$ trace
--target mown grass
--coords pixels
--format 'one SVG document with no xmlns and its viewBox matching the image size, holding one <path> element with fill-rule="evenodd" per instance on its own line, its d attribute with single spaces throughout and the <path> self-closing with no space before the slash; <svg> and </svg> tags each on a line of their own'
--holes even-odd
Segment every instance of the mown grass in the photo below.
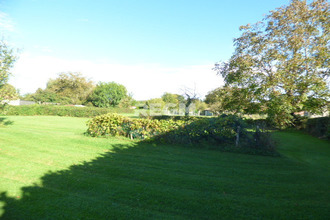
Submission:
<svg viewBox="0 0 330 220">
<path fill-rule="evenodd" d="M 87 119 L 79 118 L 36 116 L 15 117 L 11 116 L 1 120 L 5 125 L 0 127 L 0 218 L 5 219 L 244 219 L 330 219 L 330 200 L 329 147 L 325 142 L 303 134 L 286 132 L 277 133 L 276 137 L 282 157 L 268 157 L 238 154 L 168 145 L 155 145 L 115 138 L 91 138 L 83 135 Z"/>
<path fill-rule="evenodd" d="M 327 169 L 330 174 L 330 141 L 322 140 L 306 134 L 302 132 L 292 131 L 287 131 L 285 132 L 278 132 L 273 135 L 279 144 L 278 150 L 285 156 L 302 164 L 311 167 L 315 168 L 315 173 L 321 169 L 321 172 L 323 172 L 323 169 Z"/>
</svg>

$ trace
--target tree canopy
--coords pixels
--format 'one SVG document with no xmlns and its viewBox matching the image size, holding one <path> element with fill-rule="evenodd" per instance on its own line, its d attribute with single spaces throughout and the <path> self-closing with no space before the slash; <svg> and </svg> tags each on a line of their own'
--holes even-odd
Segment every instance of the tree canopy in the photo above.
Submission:
<svg viewBox="0 0 330 220">
<path fill-rule="evenodd" d="M 18 97 L 18 93 L 15 87 L 7 83 L 8 84 L 4 84 L 0 89 L 0 97 L 1 97 L 0 99 L 9 100 L 17 99 Z"/>
<path fill-rule="evenodd" d="M 47 89 L 48 88 L 44 89 L 38 88 L 35 93 L 31 94 L 28 94 L 23 97 L 25 100 L 29 100 L 34 101 L 40 103 L 56 103 L 67 104 L 71 104 L 71 99 L 67 97 L 62 97 L 57 94 L 54 92 Z"/>
<path fill-rule="evenodd" d="M 329 100 L 329 83 L 330 33 L 330 19 L 329 4 L 327 0 L 315 0 L 308 4 L 306 0 L 292 0 L 290 5 L 278 8 L 265 17 L 263 21 L 250 25 L 241 26 L 242 35 L 234 40 L 235 51 L 229 61 L 215 64 L 215 70 L 223 77 L 227 87 L 237 88 L 245 91 L 247 100 L 241 104 L 248 113 L 250 103 L 255 103 L 259 106 L 257 111 L 266 113 L 274 121 L 281 126 L 290 125 L 294 112 L 305 110 L 316 113 L 324 108 Z"/>
<path fill-rule="evenodd" d="M 7 83 L 10 73 L 10 68 L 13 67 L 14 61 L 15 63 L 16 58 L 13 53 L 13 50 L 7 46 L 7 44 L 2 41 L 0 41 L 0 89 Z M 5 91 L 4 89 L 1 94 L 0 99 L 3 99 L 6 94 L 4 94 L 4 90 Z"/>
<path fill-rule="evenodd" d="M 205 101 L 209 106 L 212 111 L 219 114 L 224 113 L 232 112 L 236 114 L 237 113 L 245 113 L 248 109 L 249 113 L 255 112 L 259 105 L 256 103 L 250 102 L 250 100 L 249 95 L 247 90 L 243 88 L 233 87 L 220 87 L 218 88 L 213 90 L 208 93 L 205 98 Z"/>
<path fill-rule="evenodd" d="M 65 73 L 60 73 L 57 79 L 50 79 L 47 84 L 47 88 L 46 89 L 48 93 L 54 93 L 60 98 L 68 99 L 71 105 L 72 104 L 81 104 L 85 102 L 87 98 L 91 93 L 95 86 L 93 82 L 89 80 L 84 77 L 79 73 L 75 72 L 69 72 Z"/>
<path fill-rule="evenodd" d="M 171 110 L 178 109 L 180 104 L 185 102 L 185 98 L 181 95 L 165 92 L 161 97 L 162 99 L 166 104 L 166 110 Z"/>
<path fill-rule="evenodd" d="M 166 93 L 163 94 L 161 98 L 162 98 L 162 100 L 166 103 L 170 103 L 177 104 L 179 102 L 178 99 L 178 95 L 166 92 Z"/>
<path fill-rule="evenodd" d="M 94 105 L 98 107 L 113 107 L 119 105 L 120 101 L 123 99 L 127 97 L 127 89 L 123 85 L 115 83 L 116 82 L 104 83 L 100 82 L 96 87 L 92 93 L 89 99 L 93 104 Z"/>
<path fill-rule="evenodd" d="M 93 82 L 89 80 L 84 77 L 79 73 L 73 72 L 68 72 L 64 73 L 60 73 L 56 79 L 49 79 L 49 80 L 45 89 L 40 89 L 42 88 L 37 89 L 35 93 L 25 95 L 24 99 L 43 103 L 48 102 L 52 103 L 69 104 L 82 104 L 86 103 L 88 97 L 91 93 L 95 86 Z"/>
</svg>

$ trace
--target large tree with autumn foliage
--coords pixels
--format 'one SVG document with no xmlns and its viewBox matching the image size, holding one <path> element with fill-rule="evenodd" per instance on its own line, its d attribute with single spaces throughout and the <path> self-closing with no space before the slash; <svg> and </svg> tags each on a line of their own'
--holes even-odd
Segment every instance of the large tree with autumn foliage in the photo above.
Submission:
<svg viewBox="0 0 330 220">
<path fill-rule="evenodd" d="M 326 0 L 316 0 L 309 2 L 305 0 L 292 0 L 289 6 L 283 6 L 272 11 L 262 21 L 252 25 L 248 24 L 239 28 L 242 32 L 240 37 L 234 40 L 235 49 L 234 53 L 228 62 L 218 63 L 215 65 L 215 69 L 224 79 L 227 87 L 234 87 L 242 89 L 246 92 L 249 102 L 258 103 L 259 107 L 259 112 L 267 113 L 269 118 L 281 126 L 291 124 L 294 112 L 306 110 L 307 111 L 316 113 L 321 111 L 329 102 L 329 93 L 330 21 L 329 2 Z M 249 103 L 246 102 L 248 108 Z"/>
</svg>

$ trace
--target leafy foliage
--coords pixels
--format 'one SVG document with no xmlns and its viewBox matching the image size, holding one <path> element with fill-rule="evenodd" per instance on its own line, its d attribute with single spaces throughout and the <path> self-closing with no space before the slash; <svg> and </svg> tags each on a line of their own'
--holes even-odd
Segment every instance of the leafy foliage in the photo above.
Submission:
<svg viewBox="0 0 330 220">
<path fill-rule="evenodd" d="M 195 104 L 195 109 L 196 113 L 200 111 L 202 111 L 208 108 L 208 106 L 205 102 L 198 99 L 197 99 L 193 101 L 194 106 Z"/>
<path fill-rule="evenodd" d="M 166 110 L 170 110 L 177 109 L 179 108 L 179 104 L 185 102 L 185 98 L 182 95 L 174 94 L 166 92 L 166 93 L 163 94 L 161 98 L 166 104 Z"/>
<path fill-rule="evenodd" d="M 161 98 L 162 98 L 162 100 L 166 103 L 170 103 L 177 104 L 184 99 L 183 97 L 179 95 L 166 92 L 166 93 L 163 94 Z"/>
<path fill-rule="evenodd" d="M 7 83 L 10 73 L 10 69 L 12 68 L 14 63 L 16 60 L 16 58 L 13 54 L 13 50 L 7 46 L 7 44 L 2 41 L 0 41 L 0 89 Z M 0 96 L 0 100 L 3 99 L 3 96 Z M 4 95 L 8 95 L 6 94 L 1 94 Z"/>
<path fill-rule="evenodd" d="M 0 89 L 0 99 L 10 100 L 17 99 L 18 97 L 18 93 L 14 86 L 11 85 L 7 83 L 3 85 Z"/>
<path fill-rule="evenodd" d="M 184 123 L 184 122 L 177 120 L 178 121 L 170 120 L 163 120 L 141 119 L 131 119 L 127 117 L 121 115 L 115 114 L 110 113 L 105 115 L 98 116 L 94 118 L 87 123 L 88 127 L 87 133 L 92 136 L 115 136 L 119 135 L 128 137 L 133 138 L 143 139 L 147 139 L 151 137 L 168 131 L 175 128 Z"/>
<path fill-rule="evenodd" d="M 154 114 L 162 114 L 162 112 L 166 104 L 163 100 L 162 98 L 155 98 L 151 99 L 147 101 L 146 100 L 146 105 L 149 110 Z"/>
<path fill-rule="evenodd" d="M 92 91 L 94 87 L 94 83 L 84 77 L 80 73 L 72 72 L 68 72 L 66 73 L 60 73 L 57 79 L 51 79 L 48 81 L 46 91 L 43 92 L 46 94 L 40 94 L 42 98 L 46 97 L 42 95 L 47 95 L 50 99 L 54 98 L 48 95 L 56 94 L 58 100 L 63 100 L 68 99 L 70 104 L 83 104 Z M 35 96 L 38 97 L 40 96 Z"/>
<path fill-rule="evenodd" d="M 184 122 L 199 120 L 197 119 L 201 117 L 199 116 L 189 116 L 173 115 L 154 115 L 152 116 L 147 116 L 143 117 L 139 116 L 142 118 L 145 118 L 155 120 L 167 120 L 182 121 L 186 121 Z"/>
<path fill-rule="evenodd" d="M 65 106 L 47 105 L 32 105 L 12 106 L 7 105 L 0 110 L 0 115 L 20 115 L 24 116 L 45 115 L 65 116 L 76 117 L 94 117 L 98 115 L 102 115 L 110 112 L 117 113 L 132 113 L 132 109 L 112 108 L 106 108 L 84 107 Z"/>
<path fill-rule="evenodd" d="M 122 108 L 129 108 L 135 105 L 136 104 L 136 100 L 133 99 L 133 95 L 131 94 L 128 95 L 122 99 L 121 100 L 119 104 L 119 107 Z"/>
<path fill-rule="evenodd" d="M 209 92 L 206 96 L 205 102 L 209 105 L 212 111 L 219 114 L 224 113 L 235 113 L 233 114 L 242 113 L 254 113 L 256 108 L 258 107 L 258 104 L 250 101 L 251 97 L 250 98 L 248 92 L 245 88 L 229 87 L 220 87 L 216 89 Z"/>
<path fill-rule="evenodd" d="M 207 108 L 207 104 L 199 99 L 190 97 L 190 92 L 187 97 L 186 95 L 187 98 L 181 95 L 169 93 L 164 93 L 161 98 L 154 98 L 147 101 L 146 101 L 145 105 L 150 111 L 149 110 L 150 115 L 157 115 L 159 116 L 163 114 L 166 115 L 171 114 L 184 113 L 187 117 L 189 112 L 193 112 L 198 113 L 198 111 L 201 111 L 206 109 Z"/>
<path fill-rule="evenodd" d="M 95 87 L 93 82 L 89 80 L 84 77 L 79 73 L 73 72 L 68 72 L 66 73 L 60 73 L 57 79 L 51 79 L 48 81 L 46 89 L 40 89 L 42 88 L 37 89 L 35 93 L 31 94 L 28 94 L 23 97 L 25 101 L 26 100 L 34 101 L 40 103 L 58 103 L 63 105 L 70 104 L 82 104 L 86 103 L 87 98 L 90 94 L 94 87 Z"/>
<path fill-rule="evenodd" d="M 330 140 L 330 117 L 319 117 L 321 118 L 316 118 L 308 119 L 306 123 L 306 127 L 305 129 L 306 131 L 314 136 L 321 138 L 324 138 Z"/>
<path fill-rule="evenodd" d="M 253 25 L 247 25 L 239 28 L 244 32 L 240 37 L 234 40 L 235 52 L 228 62 L 217 64 L 215 68 L 223 77 L 227 87 L 243 90 L 247 97 L 246 101 L 240 103 L 246 110 L 256 110 L 250 107 L 251 103 L 255 103 L 259 112 L 265 113 L 281 127 L 291 125 L 293 113 L 304 110 L 317 113 L 326 105 L 330 95 L 327 80 L 330 74 L 329 64 L 330 52 L 329 44 L 330 36 L 329 31 L 330 9 L 329 2 L 325 0 L 314 0 L 308 5 L 306 1 L 292 0 L 290 5 L 276 9 L 266 16 L 263 22 L 259 22 Z M 239 103 L 234 97 L 226 101 Z"/>
<path fill-rule="evenodd" d="M 69 97 L 65 97 L 61 96 L 54 92 L 49 90 L 50 89 L 44 89 L 39 88 L 36 92 L 32 94 L 28 94 L 23 97 L 24 100 L 28 100 L 33 101 L 40 103 L 59 103 L 64 105 L 67 104 L 71 104 L 71 100 Z"/>
<path fill-rule="evenodd" d="M 203 142 L 209 142 L 219 144 L 224 144 L 235 145 L 236 135 L 237 137 L 237 130 L 240 134 L 242 138 L 246 133 L 246 125 L 242 119 L 236 116 L 232 115 L 222 115 L 215 118 L 199 118 L 195 117 L 194 120 L 191 120 L 185 123 L 183 129 L 178 129 L 171 132 L 163 137 L 161 138 L 166 140 L 166 142 L 173 143 L 184 143 L 195 144 Z"/>
<path fill-rule="evenodd" d="M 227 147 L 231 148 L 236 145 L 237 151 L 250 152 L 246 148 L 259 150 L 259 152 L 274 152 L 274 145 L 269 141 L 270 137 L 266 137 L 264 133 L 259 131 L 258 137 L 254 137 L 252 133 L 247 130 L 248 126 L 244 121 L 244 120 L 234 115 L 224 115 L 214 118 L 186 117 L 182 120 L 177 120 L 169 119 L 165 120 L 149 119 L 132 119 L 119 115 L 110 113 L 105 115 L 98 116 L 90 120 L 87 124 L 88 128 L 86 133 L 93 137 L 100 136 L 124 136 L 129 137 L 132 139 L 140 139 L 151 140 L 163 143 L 193 145 L 203 146 L 203 144 L 217 146 L 216 148 L 220 148 Z"/>
<path fill-rule="evenodd" d="M 127 89 L 123 85 L 112 82 L 108 83 L 104 83 L 100 82 L 96 87 L 92 93 L 89 99 L 94 105 L 94 106 L 101 107 L 113 107 L 119 105 L 122 99 L 126 98 L 127 96 Z"/>
</svg>

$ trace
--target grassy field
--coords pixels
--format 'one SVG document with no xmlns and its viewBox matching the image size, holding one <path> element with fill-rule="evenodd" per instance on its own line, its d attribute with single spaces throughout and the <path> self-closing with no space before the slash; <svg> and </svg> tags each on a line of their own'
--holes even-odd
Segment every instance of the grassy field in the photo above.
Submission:
<svg viewBox="0 0 330 220">
<path fill-rule="evenodd" d="M 275 134 L 282 157 L 269 157 L 238 154 L 166 145 L 155 145 L 129 141 L 125 139 L 113 138 L 108 139 L 87 137 L 83 135 L 87 119 L 80 118 L 35 116 L 13 116 L 0 118 L 0 219 L 330 219 L 330 150 L 327 142 L 296 132 L 280 132 Z"/>
</svg>

